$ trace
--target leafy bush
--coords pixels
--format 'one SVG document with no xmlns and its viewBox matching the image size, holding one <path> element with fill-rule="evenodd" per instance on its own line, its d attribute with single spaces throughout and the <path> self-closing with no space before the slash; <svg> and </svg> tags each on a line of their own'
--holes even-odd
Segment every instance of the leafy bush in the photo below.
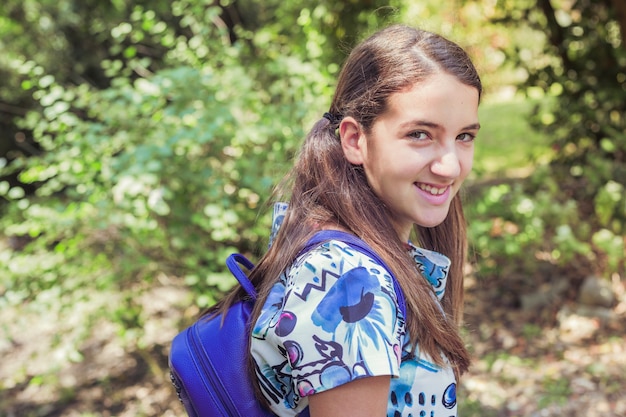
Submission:
<svg viewBox="0 0 626 417">
<path fill-rule="evenodd" d="M 0 182 L 0 195 L 6 203 L 0 226 L 5 236 L 25 243 L 19 247 L 0 247 L 0 307 L 17 306 L 58 313 L 62 322 L 70 307 L 118 291 L 120 295 L 108 303 L 102 300 L 76 326 L 77 331 L 63 339 L 75 348 L 68 350 L 68 361 L 81 358 L 76 350 L 98 315 L 118 324 L 121 334 L 133 335 L 125 342 L 137 346 L 145 318 L 134 300 L 160 274 L 181 278 L 197 295 L 196 303 L 201 307 L 210 305 L 235 282 L 224 269 L 225 256 L 234 251 L 257 252 L 263 249 L 269 233 L 269 220 L 262 209 L 276 181 L 286 170 L 302 137 L 309 109 L 324 109 L 329 80 L 316 61 L 306 62 L 284 50 L 279 57 L 269 46 L 277 34 L 270 31 L 250 37 L 246 43 L 228 44 L 221 29 L 196 19 L 213 19 L 215 10 L 202 8 L 202 14 L 189 7 L 180 10 L 180 16 L 198 35 L 190 38 L 177 38 L 164 27 L 162 37 L 174 43 L 161 68 L 152 74 L 148 71 L 137 77 L 137 70 L 147 66 L 139 60 L 102 62 L 112 80 L 108 89 L 100 90 L 88 85 L 62 85 L 35 63 L 24 63 L 22 70 L 28 81 L 23 83 L 40 105 L 42 111 L 32 111 L 19 122 L 22 129 L 30 131 L 41 153 L 2 162 L 0 175 L 18 172 L 21 183 L 34 186 L 36 191 L 29 195 L 21 186 Z M 250 59 L 259 41 L 267 54 Z M 155 30 L 148 24 L 132 33 Z"/>
<path fill-rule="evenodd" d="M 477 198 L 473 213 L 478 217 L 468 216 L 475 222 L 470 231 L 478 243 L 476 250 L 479 255 L 514 257 L 508 261 L 527 263 L 537 255 L 563 265 L 578 256 L 603 275 L 626 270 L 624 233 L 626 229 L 626 197 L 623 191 L 626 184 L 626 149 L 625 86 L 626 50 L 623 43 L 626 22 L 620 19 L 615 7 L 606 2 L 577 2 L 554 9 L 549 1 L 540 2 L 496 7 L 493 20 L 502 23 L 520 22 L 520 16 L 525 16 L 524 23 L 511 32 L 511 42 L 501 45 L 510 65 L 523 74 L 522 91 L 537 103 L 529 118 L 531 125 L 548 140 L 551 151 L 548 165 L 535 171 L 523 185 L 502 185 L 484 192 L 484 199 Z M 524 142 L 524 136 L 516 139 Z"/>
</svg>

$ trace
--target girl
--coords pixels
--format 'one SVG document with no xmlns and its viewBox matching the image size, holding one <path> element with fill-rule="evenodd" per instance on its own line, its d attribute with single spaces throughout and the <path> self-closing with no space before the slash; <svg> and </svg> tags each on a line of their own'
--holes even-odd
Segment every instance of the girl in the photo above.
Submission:
<svg viewBox="0 0 626 417">
<path fill-rule="evenodd" d="M 375 34 L 353 49 L 340 74 L 330 110 L 314 126 L 305 141 L 290 176 L 281 188 L 289 197 L 289 207 L 273 244 L 250 276 L 259 293 L 252 320 L 251 361 L 259 395 L 278 416 L 293 416 L 308 412 L 314 417 L 353 416 L 456 416 L 456 380 L 469 366 L 470 358 L 459 333 L 463 296 L 462 268 L 466 254 L 466 230 L 459 189 L 472 168 L 474 139 L 479 129 L 477 112 L 482 89 L 480 79 L 468 55 L 457 45 L 435 34 L 396 24 Z M 404 315 L 391 278 L 376 260 L 337 237 L 303 251 L 307 241 L 318 232 L 331 230 L 354 236 L 367 243 L 390 269 L 400 286 L 406 308 Z M 242 293 L 234 292 L 226 305 Z"/>
</svg>

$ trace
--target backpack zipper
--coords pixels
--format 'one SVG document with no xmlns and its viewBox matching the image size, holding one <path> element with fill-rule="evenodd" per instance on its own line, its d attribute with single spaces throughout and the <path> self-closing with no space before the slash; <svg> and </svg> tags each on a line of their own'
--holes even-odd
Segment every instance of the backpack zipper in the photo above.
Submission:
<svg viewBox="0 0 626 417">
<path fill-rule="evenodd" d="M 225 388 L 217 376 L 214 368 L 210 362 L 206 358 L 202 347 L 196 335 L 196 326 L 192 326 L 191 330 L 188 334 L 188 339 L 194 352 L 193 358 L 194 357 L 199 359 L 202 370 L 202 376 L 206 376 L 208 380 L 208 385 L 205 378 L 202 378 L 207 386 L 207 392 L 214 392 L 217 396 L 219 400 L 217 405 L 223 405 L 227 408 L 219 407 L 220 411 L 225 417 L 240 416 L 240 415 L 236 407 L 227 393 Z"/>
</svg>

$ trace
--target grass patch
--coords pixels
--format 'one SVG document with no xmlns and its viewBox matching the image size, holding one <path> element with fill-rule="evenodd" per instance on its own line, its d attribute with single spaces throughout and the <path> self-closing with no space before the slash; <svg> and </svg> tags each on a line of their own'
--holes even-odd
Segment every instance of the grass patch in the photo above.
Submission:
<svg viewBox="0 0 626 417">
<path fill-rule="evenodd" d="M 487 102 L 482 103 L 479 109 L 479 117 L 482 126 L 476 142 L 474 165 L 474 177 L 479 178 L 504 176 L 509 177 L 525 176 L 532 172 L 537 165 L 547 163 L 553 155 L 549 138 L 544 133 L 533 130 L 529 123 L 529 117 L 537 101 L 516 98 L 509 101 Z"/>
</svg>

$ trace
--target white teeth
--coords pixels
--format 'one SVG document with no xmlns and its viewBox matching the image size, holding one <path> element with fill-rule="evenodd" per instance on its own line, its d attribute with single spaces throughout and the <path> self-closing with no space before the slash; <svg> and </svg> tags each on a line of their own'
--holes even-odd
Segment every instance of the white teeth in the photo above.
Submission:
<svg viewBox="0 0 626 417">
<path fill-rule="evenodd" d="M 444 193 L 446 191 L 447 187 L 443 188 L 437 188 L 427 184 L 418 184 L 418 187 L 422 190 L 427 192 L 433 195 L 440 195 Z"/>
</svg>

